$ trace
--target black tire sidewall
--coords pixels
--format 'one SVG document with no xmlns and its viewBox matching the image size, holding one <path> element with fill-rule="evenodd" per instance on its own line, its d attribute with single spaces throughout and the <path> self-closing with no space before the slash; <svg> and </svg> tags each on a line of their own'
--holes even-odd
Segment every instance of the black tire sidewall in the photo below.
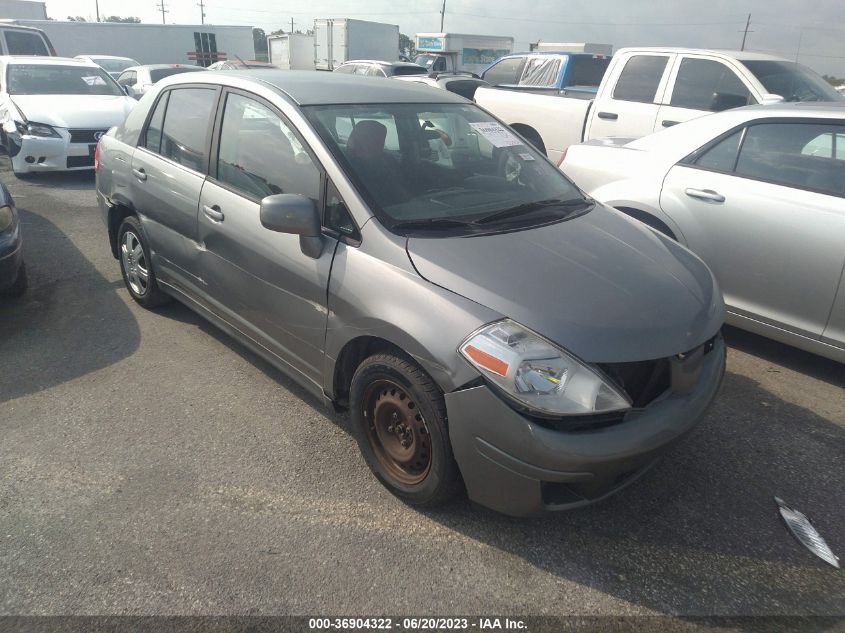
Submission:
<svg viewBox="0 0 845 633">
<path fill-rule="evenodd" d="M 411 373 L 404 370 L 408 362 L 392 356 L 380 355 L 366 360 L 354 374 L 350 391 L 350 403 L 352 430 L 361 452 L 371 471 L 390 492 L 407 502 L 417 505 L 434 505 L 453 495 L 457 470 L 453 457 L 445 417 L 445 407 L 442 403 L 442 396 L 439 391 L 431 392 Z M 364 396 L 369 385 L 378 380 L 389 380 L 401 386 L 413 400 L 424 418 L 431 440 L 431 464 L 429 473 L 420 484 L 408 485 L 396 480 L 386 471 L 376 455 L 368 439 L 367 422 L 364 412 Z"/>
</svg>

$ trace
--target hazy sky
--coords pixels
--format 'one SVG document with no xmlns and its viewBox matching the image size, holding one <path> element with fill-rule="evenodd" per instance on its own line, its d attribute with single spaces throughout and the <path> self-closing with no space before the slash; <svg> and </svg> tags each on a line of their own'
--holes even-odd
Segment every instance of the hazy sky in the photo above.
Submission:
<svg viewBox="0 0 845 633">
<path fill-rule="evenodd" d="M 793 59 L 798 55 L 799 60 L 820 72 L 845 77 L 845 0 L 584 0 L 534 0 L 528 3 L 509 0 L 447 0 L 445 31 L 514 36 L 518 48 L 527 49 L 528 43 L 535 40 L 608 43 L 618 47 L 629 45 L 665 45 L 703 47 L 739 48 L 747 14 L 752 13 L 752 22 L 746 48 L 775 53 Z M 268 30 L 289 29 L 292 17 L 296 28 L 307 29 L 316 17 L 350 17 L 398 24 L 402 33 L 439 31 L 441 0 L 313 0 L 306 2 L 267 0 L 207 0 L 206 23 L 254 25 Z M 156 7 L 157 0 L 99 0 L 101 15 L 139 16 L 143 22 L 161 22 L 161 14 Z M 48 16 L 57 19 L 78 15 L 93 19 L 96 0 L 47 0 Z M 200 20 L 199 0 L 164 0 L 169 11 L 166 15 L 167 23 L 197 24 Z"/>
</svg>

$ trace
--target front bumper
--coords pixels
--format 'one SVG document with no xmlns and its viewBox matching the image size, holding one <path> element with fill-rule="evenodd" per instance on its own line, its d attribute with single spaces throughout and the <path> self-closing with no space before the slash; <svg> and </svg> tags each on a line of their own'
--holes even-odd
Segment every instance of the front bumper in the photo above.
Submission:
<svg viewBox="0 0 845 633">
<path fill-rule="evenodd" d="M 93 160 L 95 143 L 72 143 L 69 130 L 57 128 L 58 137 L 42 137 L 27 135 L 22 135 L 18 132 L 7 133 L 9 154 L 11 158 L 14 173 L 88 170 L 93 169 Z"/>
<path fill-rule="evenodd" d="M 471 500 L 500 512 L 516 516 L 529 516 L 551 511 L 567 510 L 596 502 L 622 489 L 647 471 L 668 448 L 692 429 L 703 416 L 718 391 L 725 369 L 725 345 L 720 335 L 705 358 L 698 381 L 689 393 L 682 395 L 667 392 L 642 409 L 630 411 L 620 423 L 603 428 L 572 432 L 559 431 L 542 426 L 518 413 L 485 385 L 446 394 L 450 437 L 455 457 L 462 474 Z"/>
<path fill-rule="evenodd" d="M 14 230 L 7 234 L 0 234 L 0 290 L 4 290 L 14 284 L 17 279 L 23 260 L 23 255 L 22 242 L 19 224 L 16 224 Z"/>
</svg>

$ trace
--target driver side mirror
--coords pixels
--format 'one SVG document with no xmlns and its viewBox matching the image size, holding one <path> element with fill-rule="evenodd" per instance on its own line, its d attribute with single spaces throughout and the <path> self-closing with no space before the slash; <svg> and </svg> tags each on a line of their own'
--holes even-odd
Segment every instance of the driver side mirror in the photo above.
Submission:
<svg viewBox="0 0 845 633">
<path fill-rule="evenodd" d="M 315 259 L 319 258 L 323 247 L 321 220 L 319 212 L 313 200 L 298 194 L 278 194 L 265 197 L 260 204 L 260 221 L 263 227 L 272 231 L 300 236 L 300 248 L 304 254 Z"/>
<path fill-rule="evenodd" d="M 742 95 L 726 93 L 715 93 L 711 101 L 710 110 L 714 112 L 719 112 L 748 105 L 748 98 Z"/>
</svg>

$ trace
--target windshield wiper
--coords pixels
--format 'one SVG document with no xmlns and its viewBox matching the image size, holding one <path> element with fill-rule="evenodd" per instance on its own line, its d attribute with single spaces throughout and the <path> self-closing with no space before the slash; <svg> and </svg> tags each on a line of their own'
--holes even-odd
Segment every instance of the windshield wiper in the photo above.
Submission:
<svg viewBox="0 0 845 633">
<path fill-rule="evenodd" d="M 447 218 L 429 218 L 425 219 L 410 220 L 397 222 L 392 224 L 390 228 L 413 229 L 440 228 L 449 228 L 471 226 L 470 222 Z"/>
<path fill-rule="evenodd" d="M 493 213 L 475 220 L 473 224 L 484 224 L 496 221 L 552 208 L 563 208 L 573 210 L 589 207 L 593 204 L 591 200 L 587 198 L 574 198 L 576 199 L 564 200 L 554 199 L 525 203 L 499 211 Z"/>
</svg>

